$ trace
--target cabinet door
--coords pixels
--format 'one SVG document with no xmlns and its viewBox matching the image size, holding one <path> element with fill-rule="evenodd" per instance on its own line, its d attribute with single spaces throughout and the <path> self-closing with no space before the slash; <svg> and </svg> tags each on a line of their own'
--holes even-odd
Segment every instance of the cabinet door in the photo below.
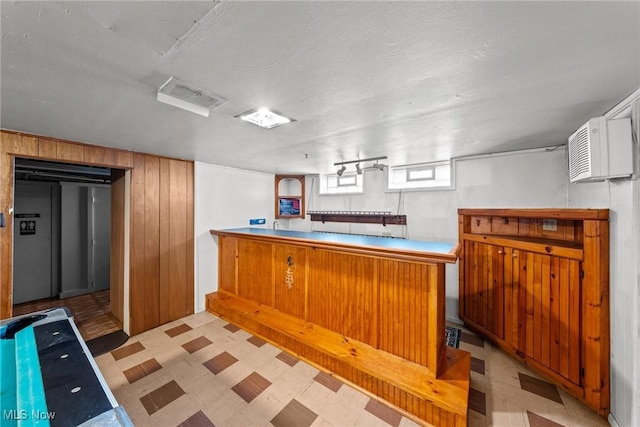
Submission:
<svg viewBox="0 0 640 427">
<path fill-rule="evenodd" d="M 581 323 L 580 302 L 581 294 L 580 261 L 529 252 L 520 251 L 515 253 L 513 268 L 519 270 L 518 275 L 522 321 L 525 325 L 520 325 L 520 350 L 527 356 L 574 384 L 580 385 L 580 349 Z"/>
<path fill-rule="evenodd" d="M 464 316 L 499 339 L 504 339 L 504 294 L 503 290 L 504 270 L 504 249 L 499 246 L 470 241 L 465 241 L 465 284 L 464 289 L 465 295 Z"/>
</svg>

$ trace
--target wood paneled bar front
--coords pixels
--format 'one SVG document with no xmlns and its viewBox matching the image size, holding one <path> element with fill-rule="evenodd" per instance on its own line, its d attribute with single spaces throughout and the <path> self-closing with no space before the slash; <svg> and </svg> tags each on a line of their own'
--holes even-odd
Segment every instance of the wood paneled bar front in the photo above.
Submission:
<svg viewBox="0 0 640 427">
<path fill-rule="evenodd" d="M 445 263 L 456 263 L 459 245 L 363 236 L 250 228 L 210 230 L 217 238 L 219 253 L 219 290 L 207 296 L 207 310 L 279 346 L 305 360 L 351 383 L 361 390 L 390 402 L 417 422 L 448 426 L 463 426 L 467 424 L 470 365 L 470 354 L 445 345 Z"/>
</svg>

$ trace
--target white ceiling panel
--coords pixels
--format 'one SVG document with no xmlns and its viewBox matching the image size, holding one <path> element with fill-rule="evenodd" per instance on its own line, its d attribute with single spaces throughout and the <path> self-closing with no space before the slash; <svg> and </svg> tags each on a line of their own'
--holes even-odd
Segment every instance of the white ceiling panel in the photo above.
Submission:
<svg viewBox="0 0 640 427">
<path fill-rule="evenodd" d="M 2 42 L 1 49 L 1 124 L 3 128 L 241 168 L 278 173 L 331 173 L 334 162 L 387 155 L 391 165 L 440 160 L 448 157 L 563 144 L 573 131 L 592 116 L 601 115 L 640 86 L 640 2 L 301 2 L 289 1 L 267 2 L 37 2 L 0 2 Z M 156 101 L 156 91 L 172 76 L 229 100 L 206 118 Z M 268 131 L 234 118 L 238 114 L 257 107 L 271 107 L 297 121 Z"/>
</svg>

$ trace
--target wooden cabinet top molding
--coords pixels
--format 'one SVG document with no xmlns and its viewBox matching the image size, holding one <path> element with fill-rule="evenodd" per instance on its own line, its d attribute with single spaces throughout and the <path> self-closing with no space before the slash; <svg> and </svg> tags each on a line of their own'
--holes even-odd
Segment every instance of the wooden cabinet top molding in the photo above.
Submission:
<svg viewBox="0 0 640 427">
<path fill-rule="evenodd" d="M 549 219 L 590 220 L 605 220 L 609 218 L 609 209 L 577 209 L 569 208 L 553 209 L 549 208 L 533 209 L 499 209 L 459 208 L 457 214 L 471 216 L 487 216 L 510 217 L 533 218 Z"/>
<path fill-rule="evenodd" d="M 229 236 L 278 243 L 293 244 L 317 248 L 339 250 L 367 255 L 389 257 L 421 262 L 455 263 L 458 258 L 460 245 L 456 243 L 429 242 L 381 237 L 328 233 L 319 233 L 284 230 L 276 230 L 260 228 L 237 228 L 235 229 L 211 230 L 211 234 L 221 236 Z"/>
</svg>

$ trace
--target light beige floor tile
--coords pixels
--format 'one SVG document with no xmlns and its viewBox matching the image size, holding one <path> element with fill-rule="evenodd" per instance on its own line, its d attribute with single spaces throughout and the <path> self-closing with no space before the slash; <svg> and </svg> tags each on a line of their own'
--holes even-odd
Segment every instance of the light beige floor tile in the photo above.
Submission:
<svg viewBox="0 0 640 427">
<path fill-rule="evenodd" d="M 198 328 L 207 324 L 214 321 L 219 318 L 210 313 L 203 311 L 204 312 L 197 313 L 186 317 L 181 320 L 187 324 L 194 329 Z"/>
<path fill-rule="evenodd" d="M 355 425 L 358 421 L 365 409 L 356 410 L 350 405 L 346 405 L 339 402 L 335 395 L 331 401 L 331 405 L 325 406 L 318 414 L 332 423 L 337 426 L 344 425 Z"/>
<path fill-rule="evenodd" d="M 201 410 L 216 426 L 220 425 L 227 419 L 235 414 L 244 410 L 248 406 L 246 402 L 232 390 L 228 389 L 214 399 L 207 398 L 203 403 L 199 396 L 196 399 L 202 402 Z"/>
<path fill-rule="evenodd" d="M 255 365 L 257 366 L 256 371 L 271 382 L 275 382 L 281 375 L 290 370 L 290 366 L 286 365 L 286 364 L 279 360 L 274 355 L 269 357 L 265 361 L 260 364 Z"/>
<path fill-rule="evenodd" d="M 256 407 L 260 412 L 264 414 L 266 420 L 269 421 L 275 417 L 295 396 L 289 390 L 278 385 L 272 384 L 252 401 L 248 406 Z"/>
<path fill-rule="evenodd" d="M 258 427 L 270 425 L 269 421 L 265 419 L 265 415 L 258 409 L 248 406 L 236 412 L 225 419 L 221 419 L 215 423 L 216 426 L 225 427 L 253 426 Z"/>
<path fill-rule="evenodd" d="M 200 410 L 199 401 L 194 400 L 191 396 L 184 394 L 175 400 L 153 414 L 150 418 L 154 426 L 176 426 Z"/>
<path fill-rule="evenodd" d="M 335 421 L 327 417 L 326 413 L 329 409 L 333 410 L 336 400 L 335 393 L 326 387 L 315 381 L 314 380 L 307 389 L 296 398 L 299 402 L 317 414 L 322 416 L 335 424 Z"/>
<path fill-rule="evenodd" d="M 403 416 L 400 422 L 399 427 L 420 427 L 420 425 L 408 418 Z M 431 426 L 430 423 L 429 426 Z"/>
<path fill-rule="evenodd" d="M 336 426 L 327 420 L 319 416 L 314 421 L 311 425 L 311 427 L 339 427 L 341 426 Z"/>
<path fill-rule="evenodd" d="M 387 423 L 381 419 L 367 411 L 362 411 L 358 419 L 354 425 L 360 427 L 390 427 Z"/>
<path fill-rule="evenodd" d="M 355 410 L 360 409 L 364 409 L 369 401 L 370 397 L 365 394 L 358 391 L 346 384 L 344 384 L 336 394 L 337 394 L 338 399 L 346 405 L 351 407 Z"/>
<path fill-rule="evenodd" d="M 491 394 L 493 395 L 487 397 L 487 417 L 488 425 L 498 426 L 523 427 L 526 425 L 526 410 L 509 399 L 503 396 Z"/>
</svg>

